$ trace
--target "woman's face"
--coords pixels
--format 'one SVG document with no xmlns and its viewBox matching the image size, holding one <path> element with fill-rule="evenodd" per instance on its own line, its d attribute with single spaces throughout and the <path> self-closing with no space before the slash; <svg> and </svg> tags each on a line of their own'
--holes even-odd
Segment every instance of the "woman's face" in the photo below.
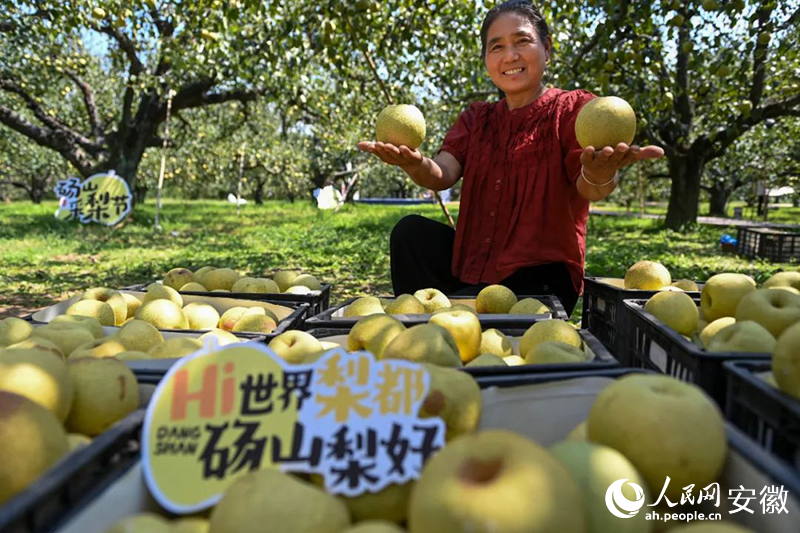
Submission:
<svg viewBox="0 0 800 533">
<path fill-rule="evenodd" d="M 502 13 L 490 26 L 487 33 L 485 63 L 489 75 L 496 86 L 508 95 L 518 94 L 539 90 L 550 55 L 551 42 L 549 37 L 543 42 L 528 19 L 515 13 Z"/>
</svg>

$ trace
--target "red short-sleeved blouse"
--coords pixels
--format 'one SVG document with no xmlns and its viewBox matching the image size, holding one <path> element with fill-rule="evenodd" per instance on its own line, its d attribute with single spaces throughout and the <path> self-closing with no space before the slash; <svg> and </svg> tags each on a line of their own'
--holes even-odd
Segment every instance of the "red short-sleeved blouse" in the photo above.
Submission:
<svg viewBox="0 0 800 533">
<path fill-rule="evenodd" d="M 595 96 L 584 90 L 570 91 L 551 88 L 527 107 L 509 111 L 505 98 L 495 103 L 480 102 L 471 104 L 460 116 L 445 138 L 441 149 L 453 155 L 463 167 L 463 182 L 452 264 L 453 274 L 466 283 L 497 283 L 522 267 L 554 262 L 565 262 L 577 292 L 581 292 L 584 272 L 585 232 L 590 203 L 577 192 L 576 180 L 579 176 L 581 148 L 575 137 L 574 126 L 578 110 Z"/>
</svg>

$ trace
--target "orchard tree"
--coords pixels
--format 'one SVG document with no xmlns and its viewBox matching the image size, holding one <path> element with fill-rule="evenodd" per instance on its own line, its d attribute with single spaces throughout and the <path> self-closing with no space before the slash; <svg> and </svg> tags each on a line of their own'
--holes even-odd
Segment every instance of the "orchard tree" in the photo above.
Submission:
<svg viewBox="0 0 800 533">
<path fill-rule="evenodd" d="M 173 94 L 171 112 L 178 117 L 189 110 L 233 101 L 250 102 L 261 96 L 278 99 L 283 97 L 286 85 L 279 73 L 303 71 L 310 49 L 308 37 L 296 30 L 297 22 L 291 19 L 292 2 L 270 2 L 205 0 L 182 2 L 175 0 L 113 0 L 64 2 L 53 0 L 12 0 L 0 18 L 0 91 L 14 98 L 0 105 L 0 123 L 61 155 L 84 177 L 100 171 L 114 170 L 135 189 L 137 171 L 147 148 L 161 146 L 160 129 L 167 116 L 169 93 Z M 83 117 L 66 117 L 44 100 L 47 92 L 53 87 L 70 88 L 84 101 Z"/>
<path fill-rule="evenodd" d="M 616 94 L 628 100 L 640 116 L 638 140 L 661 146 L 665 151 L 671 185 L 666 225 L 674 229 L 696 221 L 703 173 L 710 162 L 725 156 L 737 140 L 754 127 L 771 118 L 780 129 L 785 118 L 800 115 L 800 81 L 797 70 L 800 5 L 797 1 L 757 0 L 753 1 L 683 0 L 589 0 L 588 6 L 554 1 L 545 2 L 545 12 L 554 27 L 556 50 L 554 74 L 557 85 L 564 87 L 583 87 L 602 95 Z"/>
<path fill-rule="evenodd" d="M 754 127 L 736 141 L 724 156 L 713 160 L 706 168 L 701 187 L 709 195 L 709 214 L 713 216 L 727 216 L 726 204 L 739 191 L 752 190 L 750 196 L 755 196 L 755 184 L 761 180 L 767 188 L 778 188 L 790 184 L 798 174 L 800 142 L 798 138 L 800 120 L 795 119 L 787 120 L 781 125 L 769 119 Z"/>
<path fill-rule="evenodd" d="M 0 186 L 12 187 L 22 190 L 34 204 L 39 204 L 52 189 L 58 180 L 68 177 L 68 164 L 55 153 L 32 143 L 21 142 L 17 135 L 9 130 L 0 127 Z"/>
</svg>

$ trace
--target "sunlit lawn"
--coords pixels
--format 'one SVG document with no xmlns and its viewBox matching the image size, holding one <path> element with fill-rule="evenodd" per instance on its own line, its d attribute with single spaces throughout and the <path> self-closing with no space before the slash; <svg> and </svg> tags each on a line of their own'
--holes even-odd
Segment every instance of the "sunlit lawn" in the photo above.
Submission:
<svg viewBox="0 0 800 533">
<path fill-rule="evenodd" d="M 417 213 L 445 221 L 437 205 L 391 206 L 346 205 L 337 213 L 319 211 L 311 202 L 269 202 L 262 206 L 246 205 L 238 217 L 234 206 L 224 201 L 165 201 L 161 231 L 153 231 L 154 203 L 139 206 L 131 220 L 117 229 L 57 222 L 54 218 L 55 201 L 37 206 L 24 201 L 0 206 L 0 317 L 46 306 L 85 289 L 97 286 L 119 287 L 156 280 L 172 267 L 229 266 L 258 276 L 280 268 L 298 268 L 317 275 L 321 280 L 333 283 L 335 302 L 360 293 L 389 294 L 391 287 L 389 272 L 388 239 L 392 226 L 405 214 Z M 720 252 L 719 239 L 725 231 L 735 236 L 735 231 L 717 227 L 700 227 L 684 234 L 661 229 L 659 221 L 618 217 L 594 217 L 590 219 L 586 266 L 589 275 L 623 276 L 628 266 L 640 259 L 661 260 L 677 278 L 704 279 L 718 271 L 748 272 L 761 282 L 777 270 L 798 267 L 743 259 Z"/>
</svg>

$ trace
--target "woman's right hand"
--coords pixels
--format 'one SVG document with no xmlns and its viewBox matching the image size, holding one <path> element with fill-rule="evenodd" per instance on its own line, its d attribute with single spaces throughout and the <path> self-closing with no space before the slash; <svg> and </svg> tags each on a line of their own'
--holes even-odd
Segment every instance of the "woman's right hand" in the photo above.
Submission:
<svg viewBox="0 0 800 533">
<path fill-rule="evenodd" d="M 361 142 L 356 146 L 363 151 L 373 153 L 385 163 L 403 168 L 404 169 L 409 169 L 422 164 L 424 157 L 418 150 L 412 150 L 405 146 L 396 146 L 392 144 L 379 142 Z"/>
</svg>

